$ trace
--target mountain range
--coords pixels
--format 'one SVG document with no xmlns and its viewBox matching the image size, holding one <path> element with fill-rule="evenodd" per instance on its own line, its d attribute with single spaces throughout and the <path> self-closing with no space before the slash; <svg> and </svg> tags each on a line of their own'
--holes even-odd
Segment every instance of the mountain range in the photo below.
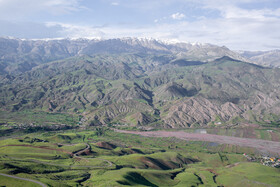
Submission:
<svg viewBox="0 0 280 187">
<path fill-rule="evenodd" d="M 103 40 L 76 39 L 46 40 L 28 40 L 0 38 L 0 109 L 12 112 L 28 110 L 79 114 L 85 116 L 88 125 L 117 124 L 127 124 L 135 126 L 150 126 L 170 128 L 205 126 L 216 126 L 228 124 L 251 123 L 278 123 L 280 111 L 280 71 L 277 67 L 279 51 L 265 52 L 234 52 L 225 47 L 221 47 L 210 44 L 173 43 L 150 39 L 127 38 Z"/>
<path fill-rule="evenodd" d="M 239 51 L 239 54 L 248 59 L 249 62 L 263 66 L 270 67 L 275 67 L 279 68 L 280 66 L 280 50 L 272 50 L 270 51 Z"/>
<path fill-rule="evenodd" d="M 99 40 L 95 39 L 91 40 L 87 39 L 79 39 L 73 40 L 69 39 L 51 40 L 26 40 L 18 39 L 0 38 L 0 56 L 1 70 L 0 74 L 16 74 L 25 72 L 30 70 L 35 66 L 53 61 L 76 56 L 103 54 L 120 54 L 125 53 L 136 54 L 171 54 L 181 58 L 187 58 L 191 60 L 209 61 L 226 55 L 235 59 L 246 60 L 237 53 L 231 51 L 225 47 L 221 47 L 209 44 L 203 44 L 195 43 L 197 44 L 185 43 L 168 43 L 153 39 L 124 38 L 120 39 Z"/>
</svg>

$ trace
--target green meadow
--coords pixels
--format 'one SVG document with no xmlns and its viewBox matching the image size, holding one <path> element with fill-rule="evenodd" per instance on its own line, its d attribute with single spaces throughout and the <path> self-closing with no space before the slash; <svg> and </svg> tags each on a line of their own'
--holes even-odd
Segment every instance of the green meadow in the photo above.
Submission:
<svg viewBox="0 0 280 187">
<path fill-rule="evenodd" d="M 144 137 L 137 135 L 117 133 L 105 127 L 102 134 L 98 133 L 96 129 L 84 130 L 70 130 L 53 132 L 37 133 L 32 133 L 17 137 L 4 139 L 0 141 L 0 173 L 2 173 L 38 181 L 48 186 L 160 186 L 278 186 L 280 182 L 280 169 L 264 166 L 258 162 L 249 162 L 243 155 L 244 152 L 253 156 L 259 154 L 255 149 L 228 145 L 214 144 L 210 142 L 189 141 L 185 141 L 170 137 L 166 138 Z M 0 176 L 1 186 L 38 186 L 38 184 L 2 176 Z"/>
</svg>

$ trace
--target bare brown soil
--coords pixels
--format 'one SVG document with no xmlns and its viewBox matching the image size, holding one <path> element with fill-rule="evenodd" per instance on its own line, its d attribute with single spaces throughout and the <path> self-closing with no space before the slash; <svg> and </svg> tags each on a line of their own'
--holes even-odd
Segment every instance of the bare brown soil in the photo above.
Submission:
<svg viewBox="0 0 280 187">
<path fill-rule="evenodd" d="M 212 169 L 205 169 L 205 170 L 210 172 L 216 175 L 218 175 L 218 173 Z"/>
<path fill-rule="evenodd" d="M 256 136 L 254 128 L 245 128 L 243 132 L 243 137 L 250 138 L 256 138 Z"/>
<path fill-rule="evenodd" d="M 185 140 L 190 141 L 198 141 L 215 142 L 221 144 L 230 144 L 239 146 L 244 147 L 249 147 L 254 148 L 264 153 L 275 153 L 280 155 L 280 142 L 271 141 L 258 139 L 247 138 L 243 138 L 230 136 L 226 136 L 210 134 L 209 134 L 187 133 L 182 131 L 154 131 L 144 132 L 134 131 L 116 130 L 116 132 L 134 134 L 150 137 L 174 137 Z"/>
<path fill-rule="evenodd" d="M 97 142 L 96 145 L 101 148 L 112 150 L 112 149 L 116 148 L 116 146 L 107 142 Z"/>
<path fill-rule="evenodd" d="M 279 141 L 279 136 L 274 132 L 270 132 L 270 134 L 273 142 L 274 141 L 278 141 L 279 143 L 280 139 Z"/>
<path fill-rule="evenodd" d="M 239 162 L 225 166 L 227 168 L 235 167 L 236 166 L 240 164 L 240 162 Z"/>
</svg>

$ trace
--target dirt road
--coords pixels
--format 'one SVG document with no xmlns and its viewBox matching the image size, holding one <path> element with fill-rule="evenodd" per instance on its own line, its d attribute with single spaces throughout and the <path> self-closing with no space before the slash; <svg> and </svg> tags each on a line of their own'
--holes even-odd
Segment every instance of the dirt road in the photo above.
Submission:
<svg viewBox="0 0 280 187">
<path fill-rule="evenodd" d="M 85 145 L 88 146 L 84 149 L 74 154 L 74 158 L 75 157 L 82 159 L 96 159 L 104 161 L 108 163 L 108 164 L 107 166 L 103 166 L 104 168 L 108 167 L 108 168 L 112 166 L 113 164 L 111 161 L 99 158 L 85 158 L 78 156 L 85 152 L 89 151 L 90 149 L 90 145 L 88 144 Z M 89 167 L 93 168 L 92 167 L 96 168 L 96 166 L 83 166 L 85 167 Z M 101 165 L 100 167 L 102 167 Z"/>
<path fill-rule="evenodd" d="M 210 134 L 209 134 L 187 133 L 182 131 L 151 131 L 147 132 L 131 131 L 119 130 L 115 129 L 116 132 L 134 134 L 150 137 L 174 137 L 185 140 L 190 141 L 198 141 L 215 142 L 221 144 L 230 144 L 245 147 L 249 147 L 254 148 L 264 153 L 275 153 L 280 155 L 280 142 L 271 141 L 258 139 L 244 138 L 235 137 L 231 136 L 225 136 Z"/>
<path fill-rule="evenodd" d="M 13 178 L 16 179 L 23 180 L 31 182 L 38 184 L 43 187 L 47 187 L 48 186 L 42 183 L 41 182 L 26 178 L 19 177 L 11 175 L 7 175 L 7 174 L 0 173 L 0 175 L 7 177 Z"/>
<path fill-rule="evenodd" d="M 80 154 L 81 156 L 81 154 L 90 150 L 90 148 L 89 144 L 86 144 L 86 148 L 81 150 L 74 154 L 75 157 L 79 157 Z"/>
</svg>

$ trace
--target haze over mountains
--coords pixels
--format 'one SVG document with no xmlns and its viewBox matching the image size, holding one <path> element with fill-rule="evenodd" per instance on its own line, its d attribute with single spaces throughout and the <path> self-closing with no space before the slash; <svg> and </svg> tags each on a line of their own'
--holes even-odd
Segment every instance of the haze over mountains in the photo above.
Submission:
<svg viewBox="0 0 280 187">
<path fill-rule="evenodd" d="M 207 61 L 224 56 L 228 56 L 236 59 L 245 60 L 238 54 L 231 51 L 225 47 L 221 47 L 209 44 L 174 43 L 168 43 L 152 39 L 147 39 L 127 38 L 119 39 L 99 40 L 95 39 L 91 40 L 87 39 L 80 39 L 72 40 L 68 39 L 54 40 L 24 40 L 16 39 L 0 38 L 0 49 L 2 73 L 9 73 L 13 74 L 27 71 L 40 64 L 69 57 L 85 55 L 108 54 L 133 53 L 154 54 L 172 54 L 182 58 L 186 57 L 190 60 L 194 60 Z"/>
<path fill-rule="evenodd" d="M 209 125 L 214 126 L 227 123 L 236 124 L 243 122 L 256 122 L 263 123 L 280 121 L 277 116 L 280 112 L 280 70 L 276 68 L 267 68 L 255 64 L 278 67 L 277 56 L 278 51 L 266 52 L 234 52 L 225 47 L 221 47 L 209 44 L 171 43 L 150 39 L 124 38 L 120 39 L 98 40 L 79 39 L 75 40 L 66 39 L 58 40 L 27 40 L 0 38 L 0 107 L 4 110 L 12 111 L 33 110 L 41 111 L 79 113 L 86 117 L 88 125 L 97 125 L 115 123 L 135 125 L 145 125 L 171 128 L 178 127 L 188 127 Z"/>
<path fill-rule="evenodd" d="M 273 50 L 269 51 L 240 51 L 239 53 L 244 57 L 248 58 L 250 62 L 260 65 L 270 67 L 280 67 L 280 50 Z"/>
</svg>

